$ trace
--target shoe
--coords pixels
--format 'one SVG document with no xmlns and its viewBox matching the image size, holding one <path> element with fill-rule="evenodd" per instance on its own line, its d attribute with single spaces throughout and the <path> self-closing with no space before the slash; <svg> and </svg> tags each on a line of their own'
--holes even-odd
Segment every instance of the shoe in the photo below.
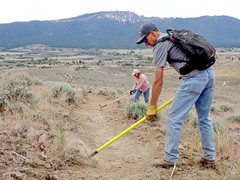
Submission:
<svg viewBox="0 0 240 180">
<path fill-rule="evenodd" d="M 203 158 L 200 160 L 200 166 L 202 167 L 215 169 L 216 165 L 215 160 L 207 160 Z"/>
<path fill-rule="evenodd" d="M 165 160 L 160 161 L 159 163 L 153 164 L 153 167 L 158 168 L 162 168 L 169 169 L 175 166 L 176 166 L 177 163 L 172 163 Z"/>
</svg>

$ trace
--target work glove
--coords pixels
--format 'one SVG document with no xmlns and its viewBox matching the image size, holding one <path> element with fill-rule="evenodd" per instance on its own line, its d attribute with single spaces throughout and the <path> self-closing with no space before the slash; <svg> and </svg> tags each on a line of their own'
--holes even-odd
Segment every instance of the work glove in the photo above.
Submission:
<svg viewBox="0 0 240 180">
<path fill-rule="evenodd" d="M 130 93 L 131 96 L 133 94 L 137 91 L 135 90 L 131 90 Z"/>
<path fill-rule="evenodd" d="M 146 119 L 149 120 L 150 120 L 156 117 L 157 115 L 157 106 L 155 105 L 148 105 L 148 109 L 146 115 Z"/>
</svg>

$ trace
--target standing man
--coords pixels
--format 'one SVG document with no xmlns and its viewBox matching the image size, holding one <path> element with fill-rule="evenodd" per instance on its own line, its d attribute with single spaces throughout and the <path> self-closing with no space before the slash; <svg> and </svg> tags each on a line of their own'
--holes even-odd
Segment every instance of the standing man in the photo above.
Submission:
<svg viewBox="0 0 240 180">
<path fill-rule="evenodd" d="M 173 99 L 172 105 L 169 113 L 166 128 L 167 134 L 167 138 L 165 146 L 165 155 L 164 160 L 153 166 L 157 167 L 168 168 L 175 166 L 179 159 L 179 145 L 183 123 L 187 115 L 193 106 L 195 105 L 198 117 L 198 122 L 203 153 L 202 158 L 200 161 L 201 165 L 208 168 L 215 168 L 215 156 L 214 137 L 212 121 L 210 117 L 210 109 L 213 97 L 215 82 L 215 76 L 212 68 L 208 68 L 208 69 L 201 71 L 195 69 L 182 76 L 181 74 L 181 83 Z M 140 37 L 136 43 L 140 44 L 144 42 L 146 46 L 150 46 L 153 47 L 153 57 L 156 69 L 154 82 L 152 86 L 152 97 L 145 117 L 149 120 L 157 116 L 157 102 L 161 92 L 163 84 L 163 73 L 167 61 L 180 75 L 179 70 L 187 63 L 183 62 L 170 61 L 170 59 L 178 60 L 184 60 L 189 61 L 189 59 L 185 53 L 177 46 L 173 42 L 166 40 L 158 43 L 157 41 L 161 39 L 168 34 L 161 33 L 153 23 L 147 23 L 140 26 L 139 33 Z"/>
<path fill-rule="evenodd" d="M 139 71 L 138 69 L 134 69 L 132 73 L 132 76 L 136 77 L 134 79 L 134 84 L 131 91 L 130 90 L 130 95 L 131 95 L 136 92 L 135 99 L 134 97 L 134 102 L 140 101 L 139 100 L 139 98 L 142 93 L 144 94 L 144 99 L 146 104 L 150 103 L 149 102 L 149 97 L 150 87 L 149 82 L 146 76 Z"/>
</svg>

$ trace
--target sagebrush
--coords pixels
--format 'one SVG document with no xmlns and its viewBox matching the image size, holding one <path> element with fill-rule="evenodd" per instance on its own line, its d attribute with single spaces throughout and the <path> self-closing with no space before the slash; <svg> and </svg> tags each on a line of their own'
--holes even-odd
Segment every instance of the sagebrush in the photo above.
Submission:
<svg viewBox="0 0 240 180">
<path fill-rule="evenodd" d="M 66 101 L 69 102 L 74 102 L 74 104 L 77 100 L 78 99 L 77 94 L 69 83 L 63 82 L 57 82 L 56 84 L 55 82 L 51 88 L 52 96 L 55 98 L 57 98 L 61 96 L 64 96 Z"/>
<path fill-rule="evenodd" d="M 1 87 L 0 88 L 0 107 L 1 111 L 8 110 L 13 111 L 14 109 L 18 109 L 22 111 L 27 107 L 31 107 L 35 105 L 37 101 L 34 96 L 34 94 L 33 90 L 31 86 L 37 84 L 41 84 L 41 81 L 34 78 L 29 75 L 30 74 L 24 73 L 15 73 L 11 74 L 7 75 L 9 76 L 4 76 Z"/>
<path fill-rule="evenodd" d="M 125 109 L 125 116 L 129 118 L 132 118 L 136 120 L 140 120 L 141 118 L 145 117 L 147 110 L 147 104 L 146 104 L 142 102 L 133 103 L 135 102 L 130 102 L 126 104 Z M 161 115 L 159 111 L 157 114 L 157 117 L 151 120 L 152 121 L 157 121 L 161 120 Z"/>
</svg>

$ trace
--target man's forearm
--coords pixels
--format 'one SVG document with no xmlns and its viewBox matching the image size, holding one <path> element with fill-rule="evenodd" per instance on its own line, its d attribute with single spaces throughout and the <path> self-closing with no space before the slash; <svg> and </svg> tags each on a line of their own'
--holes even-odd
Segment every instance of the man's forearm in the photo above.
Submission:
<svg viewBox="0 0 240 180">
<path fill-rule="evenodd" d="M 161 92 L 163 84 L 163 75 L 164 67 L 158 67 L 157 69 L 156 67 L 155 78 L 154 82 L 152 86 L 152 95 L 150 103 L 150 105 L 157 105 L 158 98 Z"/>
<path fill-rule="evenodd" d="M 152 88 L 152 95 L 150 103 L 152 105 L 157 105 L 158 98 L 161 92 L 163 83 L 161 82 L 163 81 L 154 81 Z"/>
</svg>

